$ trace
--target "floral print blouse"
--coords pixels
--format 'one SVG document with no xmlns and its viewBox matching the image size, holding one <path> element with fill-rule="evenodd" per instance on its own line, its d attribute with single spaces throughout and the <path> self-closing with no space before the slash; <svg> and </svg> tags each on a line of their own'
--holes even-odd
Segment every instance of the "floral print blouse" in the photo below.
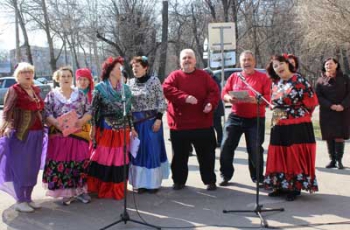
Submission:
<svg viewBox="0 0 350 230">
<path fill-rule="evenodd" d="M 74 109 L 76 112 L 79 118 L 83 117 L 86 113 L 91 115 L 91 107 L 85 94 L 76 88 L 72 88 L 73 90 L 69 99 L 65 98 L 61 93 L 59 88 L 56 88 L 49 92 L 45 99 L 45 112 L 44 114 L 45 118 L 52 116 L 52 117 L 57 118 L 66 113 Z"/>
</svg>

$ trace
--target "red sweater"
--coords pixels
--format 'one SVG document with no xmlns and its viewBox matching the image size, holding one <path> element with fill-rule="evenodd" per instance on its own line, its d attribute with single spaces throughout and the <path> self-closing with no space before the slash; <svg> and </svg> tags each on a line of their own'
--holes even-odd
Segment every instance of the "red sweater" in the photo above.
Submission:
<svg viewBox="0 0 350 230">
<path fill-rule="evenodd" d="M 196 69 L 193 73 L 186 73 L 181 70 L 174 71 L 164 80 L 163 87 L 164 94 L 168 102 L 167 116 L 169 128 L 173 130 L 187 130 L 213 127 L 213 112 L 218 104 L 219 100 L 219 88 L 213 79 L 203 70 Z M 194 105 L 185 102 L 186 98 L 191 95 L 198 99 L 198 103 Z M 205 113 L 203 111 L 207 103 L 212 103 L 212 111 Z"/>
<path fill-rule="evenodd" d="M 252 75 L 248 75 L 243 72 L 241 72 L 245 78 L 247 83 L 252 86 L 255 90 L 262 94 L 263 97 L 268 101 L 270 101 L 271 95 L 270 93 L 271 89 L 271 80 L 267 76 L 267 75 L 256 70 Z M 255 96 L 254 94 L 244 83 L 238 76 L 238 72 L 232 74 L 227 81 L 223 89 L 221 94 L 222 98 L 227 94 L 229 94 L 229 91 L 233 91 L 248 90 L 250 96 Z M 257 117 L 257 104 L 241 102 L 232 104 L 232 112 L 236 115 L 240 117 L 247 118 L 252 118 Z M 266 103 L 262 100 L 260 100 L 261 105 L 260 106 L 260 111 L 259 117 L 265 117 L 265 111 Z"/>
</svg>

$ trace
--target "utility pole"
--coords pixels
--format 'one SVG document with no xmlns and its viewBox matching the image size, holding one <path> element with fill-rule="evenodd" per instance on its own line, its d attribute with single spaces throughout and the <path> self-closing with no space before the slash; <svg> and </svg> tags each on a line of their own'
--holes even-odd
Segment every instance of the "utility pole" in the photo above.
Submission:
<svg viewBox="0 0 350 230">
<path fill-rule="evenodd" d="M 165 78 L 166 66 L 167 49 L 168 39 L 168 1 L 166 0 L 163 1 L 162 20 L 162 38 L 160 52 L 160 62 L 159 66 L 158 75 L 162 83 Z"/>
</svg>

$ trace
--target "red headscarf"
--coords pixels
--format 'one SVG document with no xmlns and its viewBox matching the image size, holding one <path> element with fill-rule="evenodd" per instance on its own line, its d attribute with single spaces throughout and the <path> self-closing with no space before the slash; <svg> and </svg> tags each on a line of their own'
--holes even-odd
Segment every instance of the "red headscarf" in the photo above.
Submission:
<svg viewBox="0 0 350 230">
<path fill-rule="evenodd" d="M 94 87 L 94 83 L 93 78 L 91 72 L 88 68 L 80 68 L 82 69 L 77 69 L 75 74 L 77 81 L 80 77 L 84 77 L 88 79 L 89 81 L 89 89 L 87 93 L 87 96 L 88 98 L 90 104 L 92 100 L 92 92 Z"/>
</svg>

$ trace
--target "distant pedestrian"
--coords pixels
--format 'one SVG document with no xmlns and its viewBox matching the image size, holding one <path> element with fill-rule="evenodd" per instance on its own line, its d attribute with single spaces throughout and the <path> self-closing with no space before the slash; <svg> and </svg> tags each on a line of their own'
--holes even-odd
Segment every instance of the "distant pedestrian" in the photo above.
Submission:
<svg viewBox="0 0 350 230">
<path fill-rule="evenodd" d="M 199 163 L 199 169 L 203 183 L 207 186 L 207 190 L 216 190 L 216 176 L 214 171 L 215 165 L 215 146 L 216 148 L 215 134 L 213 128 L 213 112 L 217 105 L 219 100 L 219 90 L 214 80 L 204 71 L 196 68 L 196 58 L 193 50 L 189 49 L 183 49 L 180 54 L 180 61 L 181 69 L 171 72 L 169 76 L 164 80 L 163 86 L 164 94 L 168 101 L 168 109 L 167 114 L 170 131 L 171 142 L 173 150 L 173 156 L 171 166 L 173 183 L 173 190 L 179 190 L 184 188 L 188 177 L 188 164 L 190 145 L 193 143 Z"/>
<path fill-rule="evenodd" d="M 342 161 L 345 145 L 344 140 L 349 139 L 350 133 L 350 82 L 349 77 L 342 72 L 339 62 L 334 58 L 329 58 L 322 64 L 322 75 L 317 81 L 316 88 L 316 92 L 319 99 L 320 109 L 319 118 L 322 137 L 322 139 L 327 141 L 328 152 L 330 161 L 326 166 L 326 168 L 333 168 L 338 167 L 338 169 L 344 169 Z"/>
<path fill-rule="evenodd" d="M 218 106 L 215 108 L 214 113 L 213 119 L 214 127 L 216 134 L 217 147 L 220 147 L 221 145 L 222 140 L 223 136 L 222 119 L 222 118 L 225 114 L 224 113 L 224 105 L 222 101 L 223 100 L 219 100 Z M 219 80 L 210 69 L 204 69 L 213 79 L 217 84 L 219 88 L 219 97 L 221 94 L 221 85 Z"/>
</svg>

